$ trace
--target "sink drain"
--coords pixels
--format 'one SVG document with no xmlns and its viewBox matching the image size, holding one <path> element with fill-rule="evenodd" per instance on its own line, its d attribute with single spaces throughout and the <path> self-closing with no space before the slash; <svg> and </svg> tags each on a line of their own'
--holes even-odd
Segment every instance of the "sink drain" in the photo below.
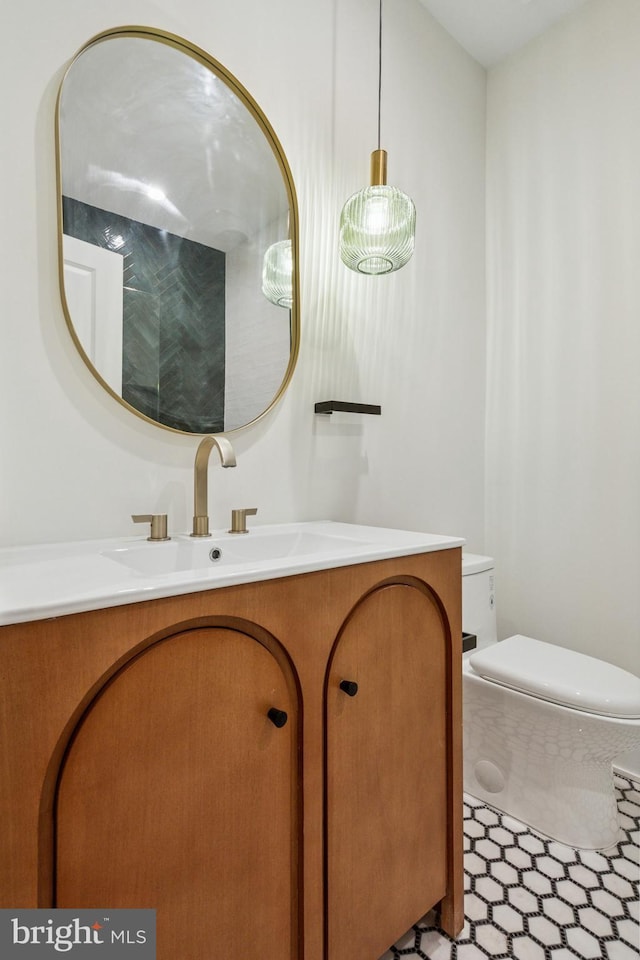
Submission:
<svg viewBox="0 0 640 960">
<path fill-rule="evenodd" d="M 213 547 L 209 553 L 209 559 L 213 562 L 220 560 L 222 556 L 222 550 L 218 547 Z"/>
</svg>

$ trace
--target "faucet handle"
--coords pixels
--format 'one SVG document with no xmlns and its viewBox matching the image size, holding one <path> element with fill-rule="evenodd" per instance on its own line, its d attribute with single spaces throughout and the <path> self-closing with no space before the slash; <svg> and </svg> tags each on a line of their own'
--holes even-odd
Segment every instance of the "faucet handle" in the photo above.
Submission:
<svg viewBox="0 0 640 960">
<path fill-rule="evenodd" d="M 228 532 L 234 534 L 245 534 L 249 532 L 246 526 L 246 517 L 248 516 L 257 514 L 257 508 L 245 508 L 241 509 L 232 509 L 232 525 Z"/>
<path fill-rule="evenodd" d="M 151 524 L 150 535 L 147 539 L 154 542 L 167 541 L 171 539 L 167 533 L 167 514 L 158 515 L 146 514 L 144 515 L 132 515 L 132 519 L 134 523 L 143 523 L 147 522 Z"/>
</svg>

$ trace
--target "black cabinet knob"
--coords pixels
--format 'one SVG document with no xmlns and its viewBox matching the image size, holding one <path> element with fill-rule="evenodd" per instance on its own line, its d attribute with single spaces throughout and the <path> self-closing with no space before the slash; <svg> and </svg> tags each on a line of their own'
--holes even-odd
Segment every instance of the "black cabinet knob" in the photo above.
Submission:
<svg viewBox="0 0 640 960">
<path fill-rule="evenodd" d="M 287 713 L 274 707 L 269 709 L 267 716 L 270 720 L 277 728 L 281 728 L 287 723 L 288 717 Z"/>
<path fill-rule="evenodd" d="M 357 682 L 348 680 L 342 680 L 339 685 L 341 690 L 347 694 L 348 696 L 353 697 L 357 694 L 358 690 L 358 686 Z"/>
</svg>

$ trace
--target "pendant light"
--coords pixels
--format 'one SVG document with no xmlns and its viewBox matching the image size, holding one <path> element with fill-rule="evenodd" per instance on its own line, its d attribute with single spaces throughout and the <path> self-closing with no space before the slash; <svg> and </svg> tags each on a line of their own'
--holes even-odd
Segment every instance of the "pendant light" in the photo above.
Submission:
<svg viewBox="0 0 640 960">
<path fill-rule="evenodd" d="M 378 95 L 378 148 L 371 155 L 371 185 L 355 194 L 347 201 L 342 211 L 340 222 L 340 255 L 346 266 L 357 272 L 372 275 L 389 273 L 399 269 L 407 263 L 413 254 L 415 233 L 415 207 L 412 200 L 401 191 L 387 184 L 387 152 L 380 148 L 381 85 L 382 63 L 382 0 L 379 2 L 379 72 Z"/>
<path fill-rule="evenodd" d="M 272 244 L 266 251 L 263 262 L 262 285 L 262 291 L 265 297 L 275 305 L 291 309 L 293 301 L 292 280 L 293 267 L 292 258 L 292 244 L 290 239 Z"/>
</svg>

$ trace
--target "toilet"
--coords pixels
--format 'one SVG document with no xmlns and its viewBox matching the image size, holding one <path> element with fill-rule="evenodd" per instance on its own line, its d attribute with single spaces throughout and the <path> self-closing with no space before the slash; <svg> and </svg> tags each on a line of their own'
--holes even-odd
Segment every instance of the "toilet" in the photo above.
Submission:
<svg viewBox="0 0 640 960">
<path fill-rule="evenodd" d="M 463 631 L 477 636 L 477 647 L 463 656 L 464 791 L 521 821 L 546 836 L 576 848 L 605 849 L 619 842 L 620 832 L 611 765 L 616 757 L 640 744 L 640 678 L 607 662 L 520 634 L 497 642 L 495 576 L 494 561 L 488 557 L 463 553 Z"/>
</svg>

